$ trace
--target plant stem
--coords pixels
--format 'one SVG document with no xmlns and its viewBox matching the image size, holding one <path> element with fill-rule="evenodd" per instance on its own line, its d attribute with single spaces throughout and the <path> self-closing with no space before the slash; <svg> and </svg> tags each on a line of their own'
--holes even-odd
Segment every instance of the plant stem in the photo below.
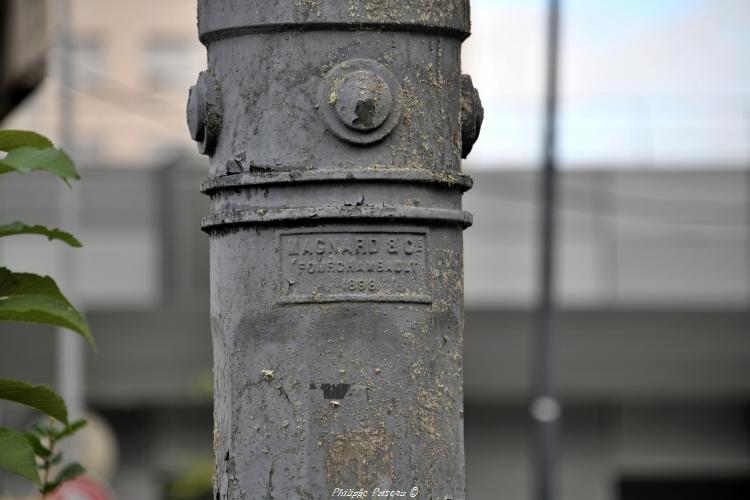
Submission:
<svg viewBox="0 0 750 500">
<path fill-rule="evenodd" d="M 50 442 L 49 445 L 49 455 L 44 459 L 43 470 L 43 476 L 42 487 L 40 488 L 40 492 L 42 495 L 42 499 L 47 498 L 50 492 L 46 492 L 44 491 L 48 485 L 51 466 L 51 459 L 54 458 L 54 454 L 56 442 L 54 435 L 54 421 L 50 419 L 49 430 L 50 428 L 49 437 Z"/>
</svg>

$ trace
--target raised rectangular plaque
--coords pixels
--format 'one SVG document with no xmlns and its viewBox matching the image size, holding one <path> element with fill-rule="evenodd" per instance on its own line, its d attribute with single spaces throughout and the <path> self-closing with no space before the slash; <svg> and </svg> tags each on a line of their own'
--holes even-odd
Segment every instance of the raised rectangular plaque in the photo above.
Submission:
<svg viewBox="0 0 750 500">
<path fill-rule="evenodd" d="M 284 232 L 279 234 L 278 259 L 278 302 L 285 303 L 360 301 L 407 302 L 429 303 L 427 261 L 427 234 L 422 232 L 369 231 L 363 232 Z"/>
</svg>

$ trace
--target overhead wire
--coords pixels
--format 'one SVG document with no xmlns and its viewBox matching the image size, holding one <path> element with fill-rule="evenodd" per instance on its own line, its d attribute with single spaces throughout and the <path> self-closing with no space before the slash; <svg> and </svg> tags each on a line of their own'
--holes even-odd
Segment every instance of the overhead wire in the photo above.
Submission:
<svg viewBox="0 0 750 500">
<path fill-rule="evenodd" d="M 89 89 L 74 86 L 70 86 L 71 90 L 86 97 L 112 105 L 130 114 L 138 117 L 155 125 L 165 128 L 175 135 L 185 135 L 180 131 L 175 130 L 175 124 L 159 120 L 152 114 L 146 113 L 128 105 Z M 54 77 L 50 77 L 50 80 L 56 80 L 60 84 L 64 84 Z"/>
<path fill-rule="evenodd" d="M 172 102 L 162 98 L 152 93 L 122 81 L 113 77 L 108 73 L 92 66 L 75 57 L 71 57 L 63 54 L 58 58 L 66 59 L 76 66 L 115 86 L 120 88 L 124 92 L 132 96 L 136 96 L 148 100 L 152 103 L 168 108 L 172 111 L 184 111 L 184 109 L 176 105 Z M 52 50 L 59 51 L 56 47 Z"/>
</svg>

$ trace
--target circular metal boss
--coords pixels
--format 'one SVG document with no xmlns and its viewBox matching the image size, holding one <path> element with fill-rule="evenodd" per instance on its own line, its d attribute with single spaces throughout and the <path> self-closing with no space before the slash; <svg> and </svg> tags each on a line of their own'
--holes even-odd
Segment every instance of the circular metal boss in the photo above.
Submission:
<svg viewBox="0 0 750 500">
<path fill-rule="evenodd" d="M 393 74 L 384 66 L 376 61 L 365 59 L 355 59 L 341 63 L 330 70 L 326 75 L 320 87 L 319 98 L 319 106 L 328 127 L 336 137 L 351 143 L 365 145 L 382 140 L 393 130 L 400 120 L 401 110 L 399 99 L 400 87 Z"/>
<path fill-rule="evenodd" d="M 190 88 L 187 106 L 187 122 L 191 136 L 198 144 L 199 153 L 211 155 L 215 149 L 222 126 L 222 102 L 219 84 L 211 73 L 204 71 L 199 74 L 198 82 Z"/>
</svg>

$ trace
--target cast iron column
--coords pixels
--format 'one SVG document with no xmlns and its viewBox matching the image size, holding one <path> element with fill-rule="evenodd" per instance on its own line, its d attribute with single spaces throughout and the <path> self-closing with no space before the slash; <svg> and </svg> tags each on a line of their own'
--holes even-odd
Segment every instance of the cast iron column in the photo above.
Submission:
<svg viewBox="0 0 750 500">
<path fill-rule="evenodd" d="M 367 499 L 384 491 L 403 492 L 407 498 L 464 499 L 462 360 L 463 304 L 462 232 L 472 217 L 461 209 L 461 194 L 472 185 L 459 164 L 478 136 L 483 111 L 470 79 L 460 73 L 460 45 L 470 32 L 468 0 L 198 0 L 199 36 L 208 49 L 208 67 L 190 93 L 188 116 L 190 130 L 201 151 L 211 157 L 209 178 L 202 187 L 211 199 L 211 212 L 202 225 L 210 236 L 212 317 L 215 388 L 215 499 L 325 499 L 365 490 Z"/>
</svg>

